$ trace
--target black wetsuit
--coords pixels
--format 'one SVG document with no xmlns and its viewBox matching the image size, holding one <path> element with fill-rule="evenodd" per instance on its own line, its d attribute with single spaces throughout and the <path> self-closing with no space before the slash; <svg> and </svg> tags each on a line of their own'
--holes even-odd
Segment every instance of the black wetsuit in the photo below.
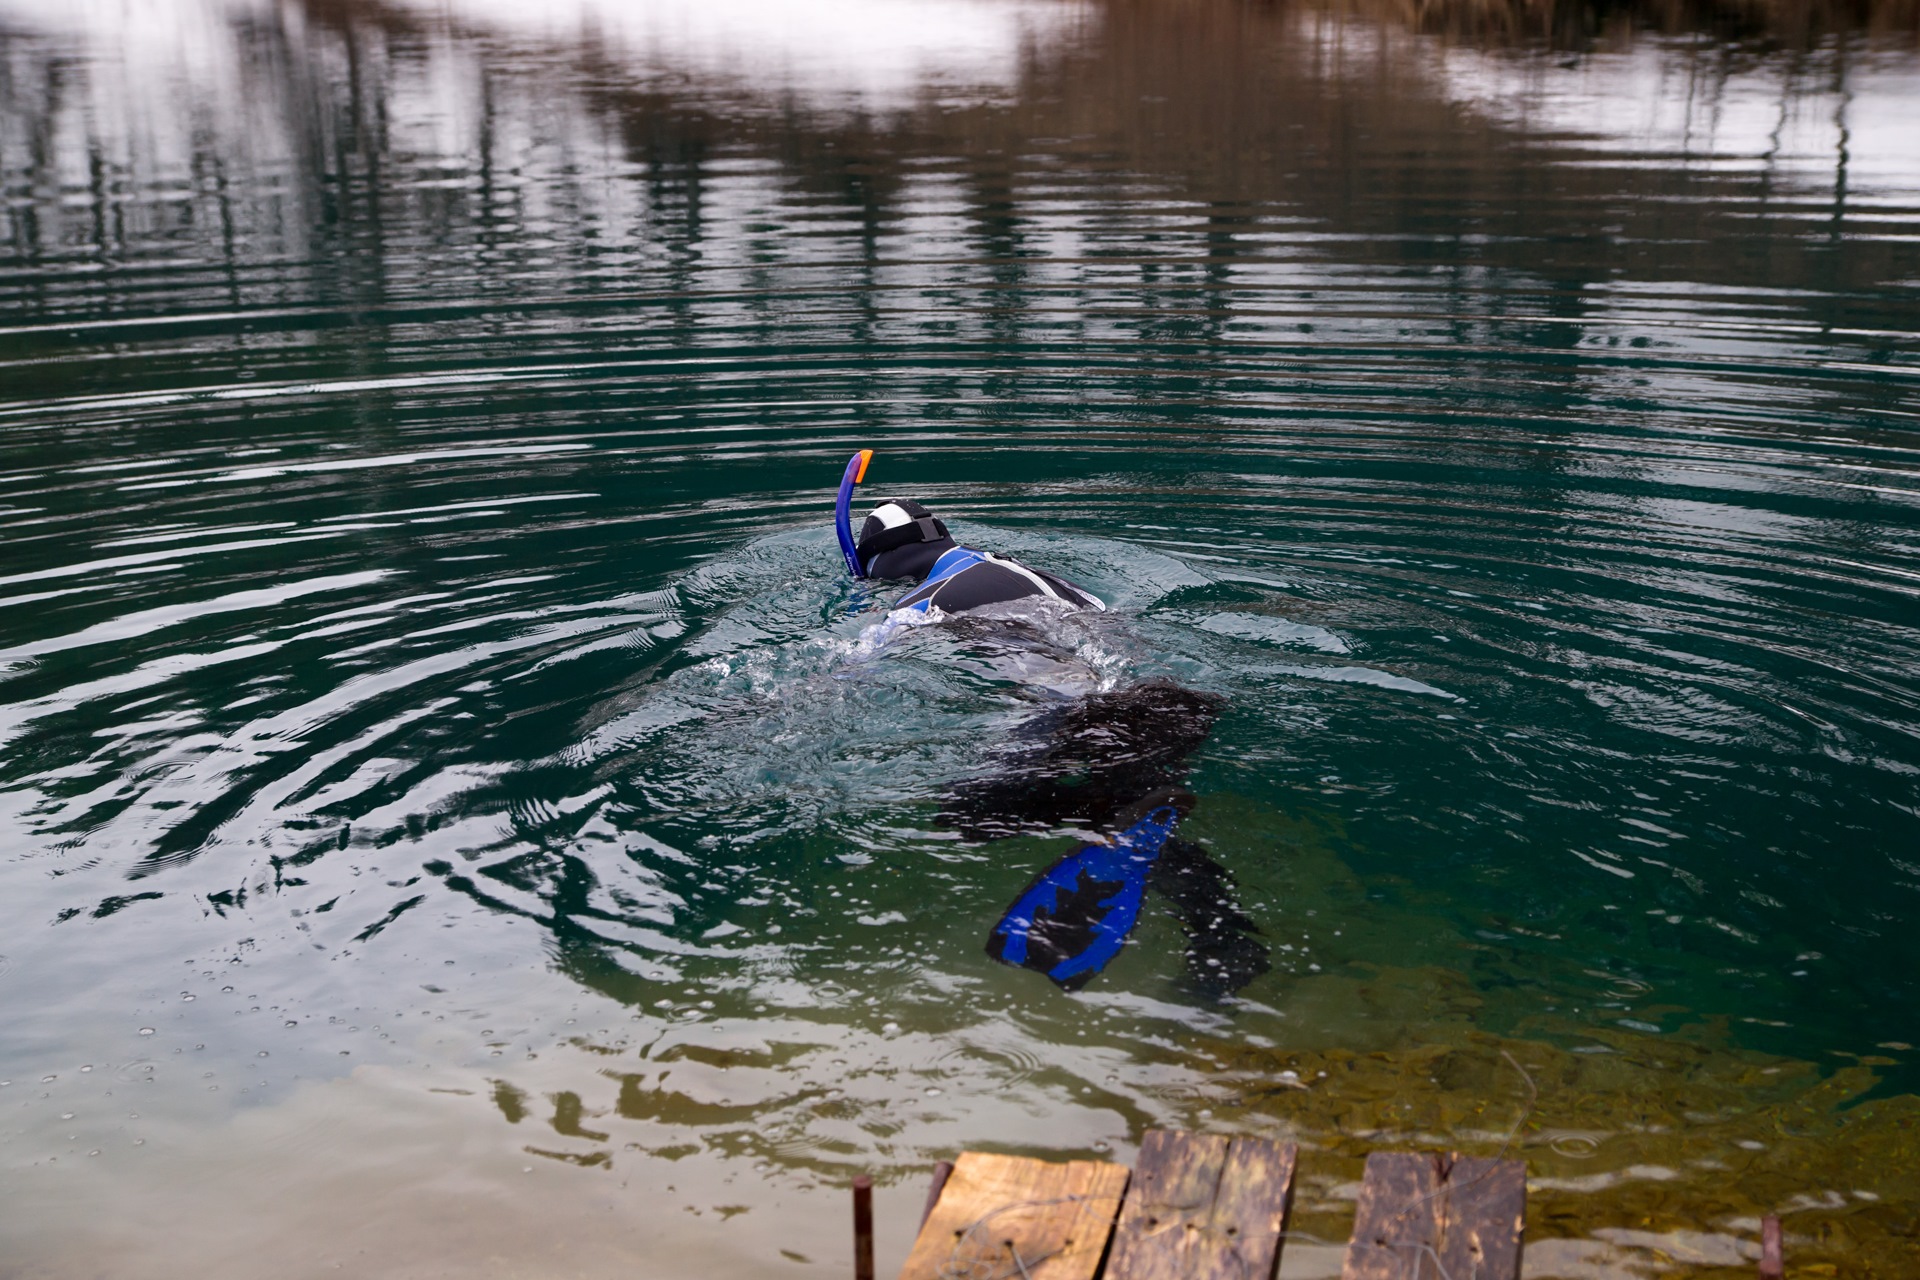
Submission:
<svg viewBox="0 0 1920 1280">
<path fill-rule="evenodd" d="M 1056 598 L 1076 608 L 1105 609 L 1104 603 L 1090 592 L 1056 575 L 1034 570 L 1011 559 L 957 545 L 951 537 L 942 536 L 933 540 L 909 544 L 874 556 L 867 568 L 871 578 L 910 578 L 922 584 L 898 603 L 895 608 L 924 611 L 935 608 L 950 615 L 1002 602 L 1031 597 Z"/>
</svg>

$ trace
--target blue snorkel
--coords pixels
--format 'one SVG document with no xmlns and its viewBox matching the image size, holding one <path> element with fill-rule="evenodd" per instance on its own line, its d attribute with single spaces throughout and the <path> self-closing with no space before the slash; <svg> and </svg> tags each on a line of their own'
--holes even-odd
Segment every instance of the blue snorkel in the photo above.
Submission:
<svg viewBox="0 0 1920 1280">
<path fill-rule="evenodd" d="M 856 581 L 867 576 L 859 559 L 850 523 L 850 509 L 853 487 L 862 481 L 873 454 L 871 449 L 858 451 L 847 463 L 838 490 L 835 509 L 836 530 L 840 547 L 849 573 Z"/>
</svg>

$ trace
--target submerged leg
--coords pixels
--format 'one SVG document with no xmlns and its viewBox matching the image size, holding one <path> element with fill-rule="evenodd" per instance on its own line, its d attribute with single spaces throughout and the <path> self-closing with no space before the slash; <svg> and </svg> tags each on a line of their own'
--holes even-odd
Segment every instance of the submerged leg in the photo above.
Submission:
<svg viewBox="0 0 1920 1280">
<path fill-rule="evenodd" d="M 1217 698 L 1163 681 L 1149 682 L 1092 696 L 1032 718 L 1018 734 L 1019 744 L 1002 756 L 991 770 L 952 786 L 944 796 L 937 822 L 972 839 L 993 839 L 1073 825 L 1120 831 L 1132 820 L 1126 814 L 1155 791 L 1178 785 L 1187 772 L 1186 758 L 1205 741 L 1221 706 Z"/>
<path fill-rule="evenodd" d="M 1257 925 L 1238 907 L 1231 874 L 1196 842 L 1170 838 L 1152 868 L 1148 885 L 1164 896 L 1187 938 L 1186 956 L 1189 982 L 1201 992 L 1218 999 L 1234 994 L 1271 968 L 1269 947 L 1260 939 Z"/>
</svg>

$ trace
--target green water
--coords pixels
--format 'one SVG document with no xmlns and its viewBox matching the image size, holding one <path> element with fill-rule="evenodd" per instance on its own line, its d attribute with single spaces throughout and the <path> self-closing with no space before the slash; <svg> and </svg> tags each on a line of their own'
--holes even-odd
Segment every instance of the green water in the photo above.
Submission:
<svg viewBox="0 0 1920 1280">
<path fill-rule="evenodd" d="M 751 7 L 170 3 L 145 11 L 0 3 L 0 1000 L 0 1227 L 20 1275 L 382 1274 L 839 1274 L 847 1260 L 841 1186 L 864 1170 L 883 1182 L 883 1270 L 902 1257 L 926 1166 L 964 1147 L 1125 1156 L 1156 1123 L 1290 1135 L 1304 1140 L 1302 1210 L 1335 1238 L 1366 1146 L 1501 1144 L 1528 1096 L 1496 1051 L 1530 1054 L 1552 1106 L 1593 1112 L 1517 1138 L 1537 1178 L 1530 1275 L 1642 1275 L 1653 1259 L 1742 1266 L 1755 1208 L 1784 1208 L 1814 1256 L 1912 1263 L 1912 1174 L 1854 1159 L 1911 1120 L 1920 1018 L 1920 163 L 1920 82 L 1911 35 L 1632 31 L 1553 48 L 1448 39 L 1316 8 L 877 1 L 796 15 Z M 1043 702 L 1166 677 L 1224 700 L 1192 767 L 1189 834 L 1229 870 L 1273 967 L 1224 1002 L 1192 989 L 1175 925 L 1152 906 L 1127 952 L 1077 996 L 985 956 L 986 930 L 1076 831 L 970 843 L 935 821 L 945 788 L 978 773 Z M 850 590 L 827 517 L 841 463 L 874 447 L 869 491 L 923 497 L 964 539 L 1087 583 L 1112 611 L 1058 622 L 1031 652 L 932 627 L 874 646 L 890 593 Z M 1301 1242 L 1287 1275 L 1337 1273 L 1337 1248 Z"/>
</svg>

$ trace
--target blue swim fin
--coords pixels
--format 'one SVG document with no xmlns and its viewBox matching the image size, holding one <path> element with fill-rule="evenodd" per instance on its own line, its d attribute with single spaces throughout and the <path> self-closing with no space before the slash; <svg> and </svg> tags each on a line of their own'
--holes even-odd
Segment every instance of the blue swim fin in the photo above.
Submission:
<svg viewBox="0 0 1920 1280">
<path fill-rule="evenodd" d="M 1151 810 L 1108 843 L 1083 846 L 1046 869 L 1016 900 L 990 934 L 986 950 L 997 961 L 1042 972 L 1066 991 L 1084 986 L 1119 953 L 1138 920 L 1148 875 L 1179 819 L 1180 809 L 1165 803 Z"/>
</svg>

